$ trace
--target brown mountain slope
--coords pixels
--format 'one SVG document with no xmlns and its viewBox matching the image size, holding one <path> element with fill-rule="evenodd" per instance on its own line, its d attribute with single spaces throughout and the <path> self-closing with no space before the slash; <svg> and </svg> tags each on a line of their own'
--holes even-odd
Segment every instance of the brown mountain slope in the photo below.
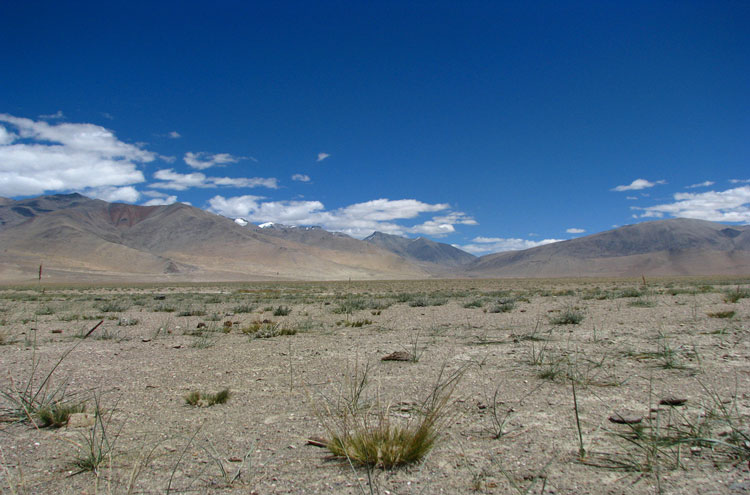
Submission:
<svg viewBox="0 0 750 495">
<path fill-rule="evenodd" d="M 44 264 L 46 273 L 62 278 L 96 276 L 109 279 L 148 280 L 174 279 L 183 280 L 232 280 L 278 278 L 299 279 L 396 278 L 423 278 L 426 274 L 403 259 L 383 250 L 372 249 L 365 252 L 346 252 L 307 246 L 246 229 L 223 217 L 183 204 L 149 207 L 109 203 L 76 195 L 59 195 L 16 201 L 0 206 L 0 280 L 32 279 L 40 262 Z"/>
<path fill-rule="evenodd" d="M 466 267 L 465 274 L 478 277 L 565 277 L 588 276 L 632 276 L 711 275 L 737 275 L 750 273 L 750 226 L 732 226 L 700 220 L 688 219 L 670 219 L 631 225 L 597 234 L 520 251 L 497 253 L 481 257 Z"/>
</svg>

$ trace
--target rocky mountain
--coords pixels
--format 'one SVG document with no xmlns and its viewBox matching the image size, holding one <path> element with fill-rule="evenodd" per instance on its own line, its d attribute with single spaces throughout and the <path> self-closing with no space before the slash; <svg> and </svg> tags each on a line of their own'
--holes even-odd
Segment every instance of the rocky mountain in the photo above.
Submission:
<svg viewBox="0 0 750 495">
<path fill-rule="evenodd" d="M 238 225 L 232 220 L 180 203 L 164 206 L 141 206 L 106 202 L 87 198 L 78 194 L 68 194 L 5 202 L 0 205 L 0 281 L 32 279 L 40 263 L 44 264 L 46 274 L 54 278 L 69 280 L 81 279 L 168 280 L 243 280 L 277 278 L 288 279 L 321 279 L 422 278 L 428 276 L 426 272 L 392 253 L 376 248 L 349 251 L 302 244 Z"/>
<path fill-rule="evenodd" d="M 731 226 L 707 221 L 691 219 L 669 219 L 630 225 L 597 234 L 520 251 L 497 253 L 484 256 L 467 265 L 464 274 L 476 277 L 553 277 L 610 276 L 734 275 L 750 273 L 750 226 Z"/>
<path fill-rule="evenodd" d="M 440 243 L 421 237 L 413 239 L 377 232 L 365 238 L 364 241 L 381 247 L 401 256 L 406 259 L 418 263 L 436 265 L 443 267 L 459 267 L 473 261 L 476 257 L 464 251 L 444 243 Z"/>
</svg>

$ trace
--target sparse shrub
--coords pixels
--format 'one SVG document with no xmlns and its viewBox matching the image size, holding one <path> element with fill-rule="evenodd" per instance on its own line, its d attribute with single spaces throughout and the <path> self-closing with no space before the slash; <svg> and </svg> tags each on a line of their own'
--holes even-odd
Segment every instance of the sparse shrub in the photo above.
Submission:
<svg viewBox="0 0 750 495">
<path fill-rule="evenodd" d="M 568 308 L 559 315 L 555 317 L 550 318 L 550 322 L 555 325 L 559 325 L 578 324 L 584 319 L 584 315 L 579 311 L 572 308 Z"/>
<path fill-rule="evenodd" d="M 656 302 L 652 299 L 648 299 L 640 297 L 628 303 L 628 306 L 633 307 L 651 308 L 656 306 Z"/>
<path fill-rule="evenodd" d="M 243 304 L 236 306 L 231 310 L 235 313 L 238 314 L 247 313 L 251 313 L 255 310 L 255 306 L 248 304 Z"/>
<path fill-rule="evenodd" d="M 362 406 L 362 397 L 366 383 L 366 374 L 354 377 L 350 391 L 353 395 L 344 399 L 342 406 L 333 410 L 328 406 L 320 418 L 328 431 L 329 437 L 326 447 L 334 456 L 344 458 L 356 465 L 389 469 L 418 462 L 431 450 L 450 417 L 448 408 L 452 394 L 465 370 L 460 370 L 446 378 L 442 369 L 430 394 L 410 419 L 396 418 L 391 413 L 390 408 L 377 401 L 367 407 Z"/>
<path fill-rule="evenodd" d="M 718 318 L 727 319 L 732 318 L 735 316 L 736 312 L 732 310 L 728 311 L 724 311 L 708 313 L 706 315 L 712 318 Z"/>
<path fill-rule="evenodd" d="M 209 393 L 197 391 L 192 391 L 184 397 L 185 400 L 188 405 L 202 407 L 209 407 L 218 404 L 225 404 L 231 396 L 231 391 L 227 388 L 215 393 Z"/>
<path fill-rule="evenodd" d="M 37 415 L 40 427 L 51 427 L 58 428 L 67 425 L 69 419 L 72 414 L 85 412 L 87 404 L 83 403 L 74 404 L 59 402 L 55 402 L 45 406 L 38 410 Z"/>
<path fill-rule="evenodd" d="M 118 300 L 112 301 L 105 301 L 100 304 L 96 305 L 95 308 L 100 311 L 106 313 L 113 312 L 121 312 L 125 311 L 129 309 L 130 305 L 124 301 Z"/>
<path fill-rule="evenodd" d="M 506 298 L 504 299 L 500 299 L 497 304 L 492 307 L 489 311 L 491 313 L 503 313 L 512 311 L 515 307 L 515 299 L 511 298 Z"/>
<path fill-rule="evenodd" d="M 622 298 L 636 298 L 641 296 L 642 294 L 640 290 L 631 286 L 630 288 L 626 288 L 621 290 L 617 293 L 617 297 Z"/>
<path fill-rule="evenodd" d="M 189 310 L 184 310 L 178 313 L 178 316 L 182 317 L 197 316 L 204 316 L 206 315 L 206 311 L 198 309 L 187 309 Z"/>
<path fill-rule="evenodd" d="M 479 308 L 483 306 L 483 305 L 482 301 L 477 299 L 477 300 L 470 301 L 464 304 L 463 307 L 468 309 L 471 308 Z"/>
<path fill-rule="evenodd" d="M 279 306 L 274 310 L 273 315 L 276 316 L 285 316 L 289 315 L 292 311 L 290 307 L 284 306 Z"/>
<path fill-rule="evenodd" d="M 750 290 L 746 289 L 740 289 L 738 286 L 737 289 L 725 292 L 724 297 L 723 295 L 723 300 L 728 303 L 736 303 L 741 299 L 750 297 Z"/>
</svg>

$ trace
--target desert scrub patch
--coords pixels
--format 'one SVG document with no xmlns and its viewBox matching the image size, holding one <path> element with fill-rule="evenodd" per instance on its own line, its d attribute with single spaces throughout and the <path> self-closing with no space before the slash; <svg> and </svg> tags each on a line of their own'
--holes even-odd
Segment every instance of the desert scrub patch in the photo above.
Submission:
<svg viewBox="0 0 750 495">
<path fill-rule="evenodd" d="M 737 303 L 741 299 L 750 297 L 750 290 L 738 287 L 734 290 L 729 290 L 724 293 L 723 300 L 728 303 Z"/>
<path fill-rule="evenodd" d="M 641 297 L 642 293 L 639 289 L 632 287 L 628 287 L 630 288 L 625 288 L 620 290 L 616 293 L 615 297 L 620 298 L 636 298 Z"/>
<path fill-rule="evenodd" d="M 422 295 L 410 301 L 409 304 L 410 307 L 420 307 L 441 306 L 447 303 L 448 299 L 444 297 L 440 296 L 429 295 L 429 296 Z"/>
<path fill-rule="evenodd" d="M 364 326 L 373 324 L 373 321 L 368 319 L 360 319 L 358 320 L 352 321 L 340 320 L 336 322 L 336 326 L 342 326 L 360 328 Z"/>
<path fill-rule="evenodd" d="M 463 308 L 469 309 L 474 308 L 480 308 L 483 306 L 483 302 L 481 300 L 477 299 L 465 303 L 463 304 Z"/>
<path fill-rule="evenodd" d="M 290 307 L 286 306 L 278 306 L 273 312 L 273 316 L 286 316 L 290 314 L 292 310 Z"/>
<path fill-rule="evenodd" d="M 104 313 L 113 313 L 126 311 L 132 305 L 128 302 L 121 300 L 113 300 L 111 301 L 104 301 L 96 305 L 95 304 L 95 309 Z"/>
<path fill-rule="evenodd" d="M 329 435 L 324 446 L 334 455 L 355 465 L 388 469 L 419 462 L 431 451 L 440 435 L 452 418 L 449 409 L 452 395 L 464 372 L 464 367 L 448 375 L 443 366 L 428 397 L 415 407 L 411 414 L 396 415 L 389 405 L 384 405 L 378 397 L 367 405 L 364 396 L 367 383 L 367 371 L 349 378 L 349 382 L 343 386 L 345 396 L 336 404 L 325 403 L 317 412 Z"/>
<path fill-rule="evenodd" d="M 712 318 L 727 319 L 733 318 L 735 316 L 736 312 L 732 310 L 728 310 L 730 311 L 724 311 L 706 313 L 708 314 L 706 315 Z"/>
<path fill-rule="evenodd" d="M 192 391 L 183 397 L 187 404 L 196 407 L 209 407 L 218 404 L 223 404 L 227 402 L 231 396 L 230 388 L 226 388 L 216 393 L 212 393 L 197 391 Z"/>
<path fill-rule="evenodd" d="M 255 309 L 255 306 L 254 306 L 250 304 L 241 304 L 232 308 L 232 312 L 236 314 L 252 313 Z"/>
<path fill-rule="evenodd" d="M 181 311 L 176 315 L 180 317 L 199 316 L 204 316 L 207 314 L 205 310 L 201 309 L 197 309 L 189 308 L 188 309 Z"/>
<path fill-rule="evenodd" d="M 493 313 L 503 313 L 512 311 L 516 306 L 516 302 L 514 298 L 503 298 L 505 299 L 500 299 L 497 303 L 490 308 L 488 312 Z"/>
<path fill-rule="evenodd" d="M 41 408 L 37 411 L 37 415 L 40 427 L 46 427 L 59 428 L 67 425 L 69 418 L 73 414 L 86 412 L 86 403 L 80 403 L 54 402 Z"/>
<path fill-rule="evenodd" d="M 656 306 L 656 302 L 654 299 L 650 298 L 638 297 L 628 303 L 628 306 L 632 307 L 651 308 Z"/>
<path fill-rule="evenodd" d="M 554 325 L 564 325 L 579 324 L 584 318 L 584 314 L 580 311 L 576 309 L 572 308 L 567 308 L 558 315 L 550 318 L 550 323 Z"/>
<path fill-rule="evenodd" d="M 152 309 L 153 312 L 165 312 L 169 313 L 177 311 L 177 307 L 173 304 L 167 303 L 162 303 L 155 305 Z"/>
</svg>

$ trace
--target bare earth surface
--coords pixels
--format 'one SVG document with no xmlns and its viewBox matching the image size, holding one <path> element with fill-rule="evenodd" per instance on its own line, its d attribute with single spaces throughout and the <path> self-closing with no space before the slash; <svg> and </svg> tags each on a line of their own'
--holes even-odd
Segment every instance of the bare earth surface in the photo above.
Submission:
<svg viewBox="0 0 750 495">
<path fill-rule="evenodd" d="M 0 290 L 0 405 L 4 421 L 0 425 L 0 491 L 10 493 L 469 493 L 659 493 L 750 494 L 750 332 L 750 291 L 746 280 L 641 280 L 527 281 L 474 280 L 334 283 L 258 283 L 190 286 L 90 287 L 7 287 Z M 463 373 L 449 404 L 437 444 L 422 462 L 391 470 L 359 468 L 307 442 L 310 437 L 327 438 L 335 409 L 366 369 L 366 386 L 361 399 L 366 414 L 387 414 L 395 422 L 417 421 L 418 411 L 441 374 Z M 68 403 L 84 402 L 92 419 L 98 403 L 102 415 L 96 425 L 44 427 L 14 415 L 12 400 L 27 388 L 42 395 L 56 391 Z M 216 392 L 228 388 L 232 394 L 226 403 L 203 407 L 186 404 L 189 392 Z M 74 460 L 87 457 L 92 448 L 103 456 L 97 470 L 81 472 Z M 380 361 L 397 350 L 411 353 L 412 361 Z M 44 388 L 42 382 L 67 350 L 77 345 L 57 367 Z M 631 417 L 641 424 L 623 425 L 609 420 Z M 87 339 L 80 338 L 101 320 L 105 321 Z M 262 336 L 282 331 L 291 335 Z"/>
</svg>

